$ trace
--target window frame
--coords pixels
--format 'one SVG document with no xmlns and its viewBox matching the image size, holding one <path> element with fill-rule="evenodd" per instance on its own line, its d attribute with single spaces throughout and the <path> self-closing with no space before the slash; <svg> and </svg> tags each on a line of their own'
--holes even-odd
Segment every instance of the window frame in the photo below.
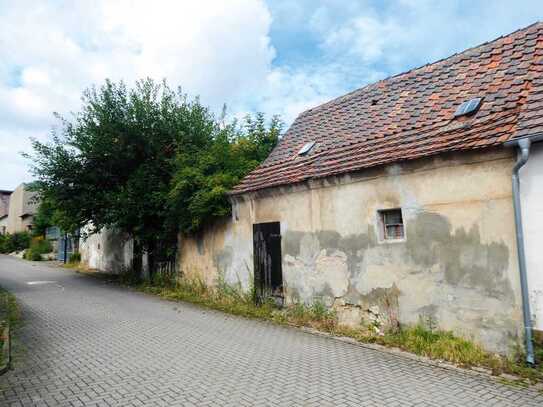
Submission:
<svg viewBox="0 0 543 407">
<path fill-rule="evenodd" d="M 378 235 L 380 243 L 398 243 L 406 241 L 406 227 L 404 219 L 404 215 L 403 211 L 401 207 L 397 207 L 391 208 L 377 210 L 377 216 L 379 231 Z M 402 237 L 393 238 L 389 238 L 387 232 L 387 227 L 391 226 L 401 226 L 402 233 Z M 386 215 L 395 212 L 399 212 L 401 219 L 401 223 L 386 223 Z"/>
</svg>

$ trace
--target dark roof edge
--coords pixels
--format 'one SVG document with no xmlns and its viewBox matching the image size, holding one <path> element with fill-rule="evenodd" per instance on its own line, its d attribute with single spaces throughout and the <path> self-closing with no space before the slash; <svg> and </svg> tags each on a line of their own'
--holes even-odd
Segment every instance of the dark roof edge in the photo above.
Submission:
<svg viewBox="0 0 543 407">
<path fill-rule="evenodd" d="M 505 142 L 504 145 L 506 147 L 514 147 L 519 143 L 517 142 L 524 139 L 528 139 L 532 142 L 536 142 L 543 141 L 543 133 L 535 133 L 530 135 L 529 135 L 512 139 Z"/>
<path fill-rule="evenodd" d="M 410 158 L 405 158 L 393 161 L 382 163 L 345 172 L 339 172 L 334 174 L 318 176 L 314 176 L 293 182 L 287 181 L 276 184 L 263 187 L 259 187 L 252 189 L 239 191 L 233 190 L 227 191 L 226 196 L 231 199 L 235 199 L 243 195 L 269 190 L 291 186 L 307 184 L 319 180 L 335 177 L 340 177 L 348 174 L 359 173 L 378 168 L 393 165 L 400 163 L 407 163 L 427 159 L 434 159 L 440 156 L 452 154 L 458 154 L 475 153 L 492 149 L 499 149 L 503 144 L 496 144 L 469 149 L 452 149 L 444 151 L 429 153 L 418 157 Z"/>
</svg>

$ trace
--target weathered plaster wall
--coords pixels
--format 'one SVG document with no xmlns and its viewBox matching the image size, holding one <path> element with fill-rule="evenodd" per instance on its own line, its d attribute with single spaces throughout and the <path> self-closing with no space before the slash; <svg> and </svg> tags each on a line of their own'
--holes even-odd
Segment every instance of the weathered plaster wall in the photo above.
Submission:
<svg viewBox="0 0 543 407">
<path fill-rule="evenodd" d="M 93 234 L 85 238 L 81 238 L 79 248 L 82 263 L 89 268 L 109 273 L 116 274 L 120 273 L 123 268 L 129 267 L 132 261 L 133 247 L 133 241 L 119 233 L 109 229 L 104 229 L 98 233 Z"/>
<path fill-rule="evenodd" d="M 198 236 L 190 237 L 180 236 L 180 242 L 181 274 L 190 279 L 200 279 L 208 285 L 213 286 L 222 278 L 231 285 L 238 285 L 245 289 L 249 288 L 253 278 L 252 239 L 252 224 L 248 227 L 238 227 L 232 223 L 230 219 L 225 219 L 209 227 Z"/>
<path fill-rule="evenodd" d="M 199 239 L 181 238 L 180 262 L 182 270 L 211 282 L 222 272 L 226 281 L 248 287 L 252 277 L 252 223 L 281 221 L 284 288 L 287 302 L 321 300 L 334 307 L 344 323 L 357 324 L 369 317 L 368 310 L 377 311 L 386 323 L 416 323 L 420 317 L 430 319 L 440 327 L 477 340 L 492 350 L 507 351 L 517 340 L 522 328 L 510 177 L 514 158 L 509 150 L 448 156 L 391 166 L 353 175 L 313 182 L 309 185 L 281 188 L 245 196 L 234 203 L 232 221 L 206 231 Z M 402 207 L 407 239 L 401 242 L 379 242 L 377 210 Z"/>
<path fill-rule="evenodd" d="M 528 163 L 520 171 L 523 225 L 525 234 L 525 244 L 528 280 L 530 290 L 531 306 L 534 322 L 534 327 L 543 333 L 543 238 L 542 234 L 543 230 L 543 143 L 534 143 L 532 147 Z"/>
</svg>

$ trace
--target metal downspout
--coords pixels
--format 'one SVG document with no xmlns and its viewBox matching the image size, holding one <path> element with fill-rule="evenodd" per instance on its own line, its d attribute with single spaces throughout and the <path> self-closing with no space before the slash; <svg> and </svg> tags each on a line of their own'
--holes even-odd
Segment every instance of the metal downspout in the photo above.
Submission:
<svg viewBox="0 0 543 407">
<path fill-rule="evenodd" d="M 517 162 L 513 168 L 512 177 L 513 200 L 514 208 L 517 246 L 518 258 L 520 277 L 522 300 L 523 316 L 525 332 L 526 352 L 526 361 L 530 364 L 534 364 L 534 353 L 532 337 L 532 327 L 529 294 L 527 276 L 523 229 L 521 212 L 520 187 L 519 170 L 525 165 L 529 158 L 531 141 L 527 138 L 518 140 L 516 144 L 519 148 Z"/>
</svg>

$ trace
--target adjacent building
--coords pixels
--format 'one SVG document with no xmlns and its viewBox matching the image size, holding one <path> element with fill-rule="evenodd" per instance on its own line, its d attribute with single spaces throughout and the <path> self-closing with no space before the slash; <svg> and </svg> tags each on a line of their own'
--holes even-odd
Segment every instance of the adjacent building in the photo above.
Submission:
<svg viewBox="0 0 543 407">
<path fill-rule="evenodd" d="M 36 193 L 28 190 L 27 185 L 21 184 L 13 191 L 0 191 L 0 234 L 23 232 L 32 230 L 33 220 L 33 216 L 37 211 L 39 204 Z"/>
<path fill-rule="evenodd" d="M 10 196 L 13 191 L 5 190 L 0 190 L 0 235 L 7 233 L 7 219 L 9 210 L 9 206 Z"/>
<path fill-rule="evenodd" d="M 231 193 L 232 217 L 210 226 L 197 236 L 180 236 L 180 270 L 185 277 L 202 279 L 211 285 L 223 280 L 248 291 L 253 285 L 260 296 L 270 296 L 283 303 L 322 301 L 336 310 L 343 324 L 357 325 L 374 318 L 386 325 L 411 324 L 424 321 L 472 339 L 497 352 L 508 352 L 523 339 L 523 305 L 527 300 L 523 294 L 516 235 L 517 224 L 513 202 L 512 173 L 518 161 L 516 139 L 532 144 L 528 162 L 520 171 L 528 279 L 531 313 L 527 318 L 543 331 L 543 258 L 541 253 L 543 220 L 543 147 L 538 142 L 543 131 L 543 23 L 537 24 L 434 63 L 372 84 L 305 112 L 298 117 L 265 162 L 252 172 Z"/>
</svg>

